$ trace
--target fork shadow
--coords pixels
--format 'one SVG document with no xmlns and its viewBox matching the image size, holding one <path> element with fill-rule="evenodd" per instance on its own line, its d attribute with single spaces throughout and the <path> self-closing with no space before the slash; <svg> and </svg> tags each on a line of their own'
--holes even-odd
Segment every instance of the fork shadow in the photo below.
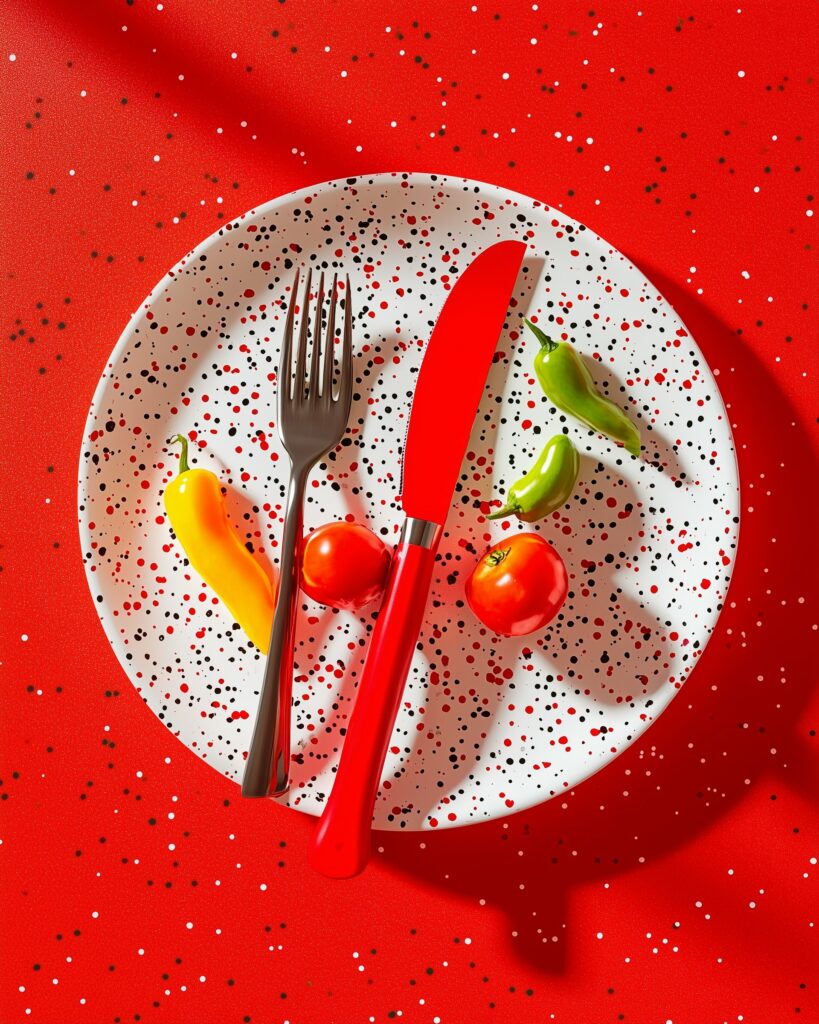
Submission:
<svg viewBox="0 0 819 1024">
<path fill-rule="evenodd" d="M 772 793 L 784 786 L 815 802 L 819 794 L 816 768 L 807 771 L 809 735 L 799 718 L 816 682 L 803 649 L 817 595 L 816 578 L 799 570 L 816 552 L 816 538 L 783 522 L 783 510 L 803 507 L 815 480 L 815 457 L 790 403 L 750 348 L 738 342 L 734 332 L 697 300 L 657 272 L 646 271 L 684 319 L 712 366 L 732 368 L 719 381 L 741 440 L 739 451 L 753 450 L 755 472 L 764 468 L 770 497 L 746 516 L 728 603 L 713 636 L 686 685 L 686 701 L 675 700 L 651 729 L 649 741 L 635 743 L 611 766 L 564 796 L 500 821 L 410 837 L 393 832 L 378 832 L 374 838 L 386 865 L 421 882 L 499 907 L 508 915 L 516 949 L 538 972 L 557 973 L 566 970 L 574 891 L 668 856 L 709 828 L 741 801 L 751 784 L 767 780 Z M 759 551 L 771 554 L 765 573 L 760 572 Z M 764 423 L 758 416 L 760 400 L 766 401 Z M 736 937 L 740 944 L 755 941 L 751 935 Z M 786 468 L 782 467 L 783 444 L 789 452 Z M 765 633 L 754 627 L 764 618 Z M 785 958 L 785 949 L 770 955 Z"/>
</svg>

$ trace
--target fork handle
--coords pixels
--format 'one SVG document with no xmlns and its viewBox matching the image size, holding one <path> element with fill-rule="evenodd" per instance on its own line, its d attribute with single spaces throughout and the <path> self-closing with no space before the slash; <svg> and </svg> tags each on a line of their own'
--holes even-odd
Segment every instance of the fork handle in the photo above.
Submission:
<svg viewBox="0 0 819 1024">
<path fill-rule="evenodd" d="M 291 465 L 280 561 L 280 579 L 265 670 L 254 729 L 242 782 L 242 795 L 248 797 L 278 796 L 286 792 L 289 785 L 290 734 L 294 633 L 299 587 L 299 549 L 303 528 L 303 501 L 309 466 Z"/>
<path fill-rule="evenodd" d="M 334 782 L 319 823 L 311 839 L 308 856 L 312 867 L 329 878 L 350 878 L 364 869 L 370 854 L 372 815 L 388 745 L 423 620 L 441 527 L 425 521 L 410 519 L 394 556 L 385 596 L 376 623 Z M 414 535 L 413 524 L 424 524 Z"/>
</svg>

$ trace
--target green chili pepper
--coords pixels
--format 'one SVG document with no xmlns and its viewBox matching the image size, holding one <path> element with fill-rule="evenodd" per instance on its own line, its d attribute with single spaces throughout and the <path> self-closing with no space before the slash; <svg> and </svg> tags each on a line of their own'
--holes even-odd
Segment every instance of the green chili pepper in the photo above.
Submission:
<svg viewBox="0 0 819 1024">
<path fill-rule="evenodd" d="M 620 408 L 598 392 L 592 378 L 581 357 L 570 344 L 563 342 L 554 342 L 539 328 L 526 319 L 525 322 L 540 342 L 541 348 L 535 359 L 535 371 L 542 388 L 549 400 L 560 409 L 574 416 L 592 429 L 622 444 L 633 455 L 638 457 L 641 449 L 640 435 L 636 426 Z"/>
<path fill-rule="evenodd" d="M 488 519 L 499 519 L 514 515 L 520 520 L 530 523 L 536 522 L 564 504 L 572 495 L 579 471 L 580 460 L 573 443 L 563 434 L 550 438 L 536 462 L 527 474 L 509 489 L 507 501 L 504 507 L 489 515 Z"/>
</svg>

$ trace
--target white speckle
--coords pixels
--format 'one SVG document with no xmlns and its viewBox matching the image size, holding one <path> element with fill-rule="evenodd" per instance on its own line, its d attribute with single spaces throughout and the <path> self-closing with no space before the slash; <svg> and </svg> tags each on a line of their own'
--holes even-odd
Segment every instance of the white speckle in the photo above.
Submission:
<svg viewBox="0 0 819 1024">
<path fill-rule="evenodd" d="M 397 127 L 397 122 L 395 121 L 391 121 L 390 123 L 390 127 L 394 128 Z"/>
<path fill-rule="evenodd" d="M 743 279 L 747 280 L 750 278 L 750 274 L 747 270 L 743 270 L 740 275 L 744 278 Z"/>
<path fill-rule="evenodd" d="M 608 164 L 603 167 L 604 172 L 609 172 L 611 168 L 610 167 Z"/>
<path fill-rule="evenodd" d="M 206 976 L 202 975 L 199 977 L 199 981 L 203 984 L 206 980 Z"/>
<path fill-rule="evenodd" d="M 266 891 L 267 889 L 267 884 L 265 883 L 261 883 L 259 887 L 261 891 Z"/>
<path fill-rule="evenodd" d="M 190 922 L 186 922 L 186 929 L 191 930 L 193 927 L 193 923 L 189 921 Z"/>
<path fill-rule="evenodd" d="M 502 75 L 502 79 L 504 80 L 508 80 L 509 78 L 510 77 L 508 72 L 504 72 Z"/>
<path fill-rule="evenodd" d="M 694 266 L 691 266 L 689 269 L 690 273 L 696 273 L 696 269 L 698 269 Z"/>
<path fill-rule="evenodd" d="M 346 70 L 342 70 L 340 73 L 340 77 L 345 78 L 347 77 L 347 72 Z"/>
<path fill-rule="evenodd" d="M 355 151 L 359 153 L 362 152 L 363 147 L 361 145 L 357 145 L 355 148 Z"/>
<path fill-rule="evenodd" d="M 554 137 L 558 139 L 562 138 L 562 134 L 559 130 L 554 132 Z"/>
<path fill-rule="evenodd" d="M 537 45 L 538 41 L 537 38 L 533 37 L 530 40 L 530 44 L 533 45 Z"/>
<path fill-rule="evenodd" d="M 87 96 L 87 91 L 84 89 L 80 91 L 80 96 L 84 98 L 85 97 Z"/>
<path fill-rule="evenodd" d="M 128 30 L 126 25 L 123 25 L 121 28 L 122 31 L 125 32 Z"/>
<path fill-rule="evenodd" d="M 745 71 L 740 69 L 737 73 L 737 77 L 742 78 L 746 77 L 745 76 Z"/>
<path fill-rule="evenodd" d="M 237 59 L 238 54 L 235 52 L 231 52 L 231 59 Z"/>
<path fill-rule="evenodd" d="M 153 161 L 155 162 L 159 162 L 160 160 L 160 156 L 156 154 L 153 157 Z"/>
<path fill-rule="evenodd" d="M 178 80 L 183 82 L 185 77 L 184 74 L 179 74 L 178 76 Z"/>
<path fill-rule="evenodd" d="M 810 208 L 806 210 L 806 216 L 808 217 L 812 217 L 814 211 Z"/>
<path fill-rule="evenodd" d="M 160 12 L 164 10 L 164 5 L 161 3 L 157 3 L 156 7 L 157 11 L 159 11 Z"/>
<path fill-rule="evenodd" d="M 327 44 L 324 48 L 324 52 L 327 53 L 331 52 L 331 47 L 328 45 Z"/>
<path fill-rule="evenodd" d="M 21 635 L 21 639 L 23 642 L 27 642 L 29 638 L 27 634 L 23 634 Z"/>
<path fill-rule="evenodd" d="M 143 950 L 145 949 L 140 947 L 137 951 L 139 956 L 143 956 L 145 951 Z"/>
<path fill-rule="evenodd" d="M 594 141 L 592 137 L 587 137 L 586 140 L 586 144 L 589 145 L 593 144 Z"/>
<path fill-rule="evenodd" d="M 137 778 L 142 778 L 143 776 L 143 772 L 140 770 L 139 770 L 135 772 Z"/>
<path fill-rule="evenodd" d="M 596 937 L 598 940 L 602 940 L 604 936 L 602 932 L 598 932 L 596 933 Z"/>
<path fill-rule="evenodd" d="M 76 173 L 74 169 L 69 169 L 69 176 L 75 176 L 75 172 Z"/>
<path fill-rule="evenodd" d="M 94 919 L 98 919 L 99 917 L 99 912 L 95 911 L 93 911 L 90 916 Z"/>
<path fill-rule="evenodd" d="M 15 62 L 17 58 L 16 54 L 12 53 L 8 55 L 8 58 L 10 62 Z"/>
</svg>

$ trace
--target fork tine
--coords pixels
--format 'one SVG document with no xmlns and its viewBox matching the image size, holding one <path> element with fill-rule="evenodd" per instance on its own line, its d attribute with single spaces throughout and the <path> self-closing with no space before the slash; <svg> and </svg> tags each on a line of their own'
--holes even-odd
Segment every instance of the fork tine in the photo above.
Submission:
<svg viewBox="0 0 819 1024">
<path fill-rule="evenodd" d="M 339 393 L 338 400 L 344 412 L 345 417 L 349 415 L 352 391 L 352 320 L 350 286 L 349 275 L 346 275 L 345 308 L 342 355 L 341 359 Z"/>
<path fill-rule="evenodd" d="M 305 391 L 306 354 L 309 319 L 309 302 L 312 274 L 311 268 L 308 268 L 305 284 L 304 297 L 301 307 L 301 319 L 296 360 L 296 373 L 293 394 L 295 402 L 303 399 Z"/>
<path fill-rule="evenodd" d="M 322 388 L 321 392 L 322 398 L 328 402 L 332 400 L 332 392 L 334 357 L 335 318 L 337 299 L 337 274 L 334 273 L 332 284 L 330 301 L 324 347 L 323 373 Z"/>
<path fill-rule="evenodd" d="M 308 388 L 308 396 L 311 401 L 317 402 L 319 398 L 319 392 L 318 388 L 321 345 L 324 292 L 324 275 L 323 270 L 320 275 L 315 310 L 315 318 L 311 328 L 312 342 L 309 383 Z"/>
<path fill-rule="evenodd" d="M 299 273 L 299 268 L 297 268 L 291 291 L 291 295 L 286 316 L 286 320 L 278 376 L 278 387 L 279 407 L 281 408 L 283 402 L 288 401 L 291 395 L 292 361 L 292 341 L 295 307 L 298 299 Z"/>
</svg>

